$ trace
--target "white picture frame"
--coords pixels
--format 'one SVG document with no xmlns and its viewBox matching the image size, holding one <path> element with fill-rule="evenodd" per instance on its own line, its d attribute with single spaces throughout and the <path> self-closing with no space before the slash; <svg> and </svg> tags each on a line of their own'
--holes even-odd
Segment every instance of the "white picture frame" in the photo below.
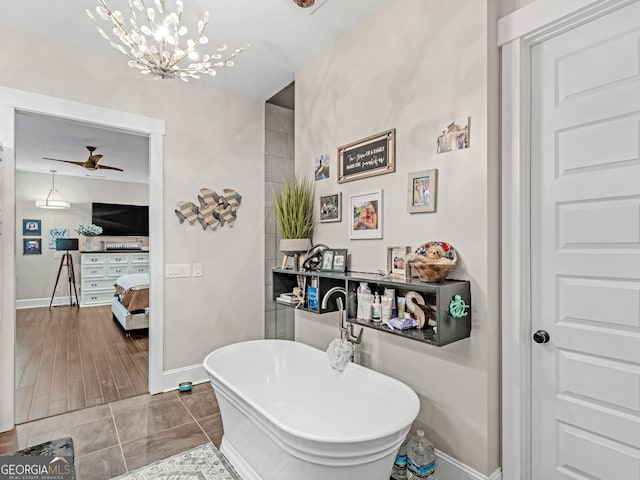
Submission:
<svg viewBox="0 0 640 480">
<path fill-rule="evenodd" d="M 368 193 L 351 195 L 349 205 L 349 236 L 351 240 L 366 239 L 383 239 L 383 190 L 378 190 Z"/>
</svg>

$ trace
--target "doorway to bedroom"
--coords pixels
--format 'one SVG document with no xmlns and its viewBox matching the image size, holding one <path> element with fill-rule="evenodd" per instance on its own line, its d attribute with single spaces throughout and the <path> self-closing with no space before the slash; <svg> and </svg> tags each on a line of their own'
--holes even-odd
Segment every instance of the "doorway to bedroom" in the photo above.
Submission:
<svg viewBox="0 0 640 480">
<path fill-rule="evenodd" d="M 16 247 L 15 423 L 20 424 L 149 392 L 148 288 L 149 284 L 149 137 L 143 135 L 52 116 L 17 111 L 15 137 Z M 46 209 L 36 207 L 36 201 L 48 198 L 70 203 L 70 208 Z M 76 231 L 79 225 L 99 225 L 105 230 L 97 237 L 81 236 Z M 56 248 L 56 238 L 78 238 L 77 245 L 60 245 Z M 133 214 L 146 209 L 147 217 Z M 36 230 L 27 230 L 26 225 L 36 224 Z"/>
</svg>

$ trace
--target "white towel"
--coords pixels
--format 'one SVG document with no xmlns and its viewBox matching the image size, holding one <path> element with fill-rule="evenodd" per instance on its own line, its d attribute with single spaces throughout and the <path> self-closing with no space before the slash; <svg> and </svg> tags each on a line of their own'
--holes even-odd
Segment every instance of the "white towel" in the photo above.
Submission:
<svg viewBox="0 0 640 480">
<path fill-rule="evenodd" d="M 138 289 L 149 288 L 149 273 L 140 273 L 138 274 L 129 274 L 120 276 L 116 281 L 115 284 L 121 287 L 126 291 L 133 289 Z"/>
</svg>

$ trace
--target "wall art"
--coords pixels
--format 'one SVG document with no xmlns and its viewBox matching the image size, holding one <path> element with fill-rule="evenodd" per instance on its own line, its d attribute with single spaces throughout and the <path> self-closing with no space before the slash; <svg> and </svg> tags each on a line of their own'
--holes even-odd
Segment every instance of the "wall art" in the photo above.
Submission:
<svg viewBox="0 0 640 480">
<path fill-rule="evenodd" d="M 319 217 L 321 223 L 332 222 L 340 222 L 342 219 L 342 194 L 340 192 L 321 195 L 318 202 L 320 210 Z"/>
<path fill-rule="evenodd" d="M 63 227 L 55 227 L 48 230 L 48 248 L 56 250 L 56 239 L 63 238 L 67 237 L 68 229 Z"/>
<path fill-rule="evenodd" d="M 316 181 L 326 179 L 328 179 L 330 174 L 330 165 L 329 163 L 330 159 L 329 154 L 322 154 L 315 159 L 314 174 Z"/>
<path fill-rule="evenodd" d="M 374 192 L 363 194 L 350 196 L 350 220 L 349 225 L 350 239 L 380 239 L 384 237 L 382 232 L 383 218 L 382 189 Z"/>
<path fill-rule="evenodd" d="M 442 129 L 441 134 L 437 137 L 436 146 L 436 152 L 439 154 L 457 150 L 469 148 L 470 144 L 470 117 L 466 117 L 466 118 L 455 120 L 449 123 Z"/>
<path fill-rule="evenodd" d="M 437 170 L 435 169 L 421 171 L 408 174 L 407 197 L 407 209 L 409 213 L 436 212 L 437 184 Z"/>
<path fill-rule="evenodd" d="M 200 188 L 200 194 L 197 196 L 199 205 L 189 201 L 181 201 L 177 203 L 178 208 L 175 212 L 181 224 L 186 220 L 188 223 L 193 225 L 196 221 L 202 226 L 203 230 L 209 228 L 215 231 L 217 227 L 227 225 L 232 228 L 237 218 L 237 212 L 241 203 L 241 195 L 232 189 L 224 188 L 222 195 L 209 188 Z"/>
<path fill-rule="evenodd" d="M 23 239 L 23 255 L 41 255 L 41 238 L 30 238 L 28 239 Z"/>
<path fill-rule="evenodd" d="M 395 156 L 395 138 L 396 130 L 392 129 L 346 145 L 338 148 L 338 183 L 342 183 L 368 177 L 390 173 L 394 172 L 396 167 Z"/>
<path fill-rule="evenodd" d="M 23 236 L 41 236 L 41 220 L 37 219 L 23 219 Z"/>
</svg>

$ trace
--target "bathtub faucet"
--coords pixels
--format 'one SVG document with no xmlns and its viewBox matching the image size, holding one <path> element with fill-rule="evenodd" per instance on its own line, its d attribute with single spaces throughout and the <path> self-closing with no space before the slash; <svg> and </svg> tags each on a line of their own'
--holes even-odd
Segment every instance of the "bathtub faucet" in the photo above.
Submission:
<svg viewBox="0 0 640 480">
<path fill-rule="evenodd" d="M 345 322 L 346 312 L 344 308 L 344 304 L 341 297 L 337 297 L 336 302 L 340 316 L 340 323 L 339 328 L 341 337 L 356 345 L 361 343 L 362 339 L 363 328 L 361 328 L 359 334 L 356 336 L 354 332 L 354 325 L 350 322 L 347 328 Z M 345 288 L 337 286 L 328 290 L 323 297 L 321 303 L 321 308 L 326 308 L 330 297 L 334 294 L 337 293 L 344 295 L 346 301 L 347 296 Z"/>
</svg>

